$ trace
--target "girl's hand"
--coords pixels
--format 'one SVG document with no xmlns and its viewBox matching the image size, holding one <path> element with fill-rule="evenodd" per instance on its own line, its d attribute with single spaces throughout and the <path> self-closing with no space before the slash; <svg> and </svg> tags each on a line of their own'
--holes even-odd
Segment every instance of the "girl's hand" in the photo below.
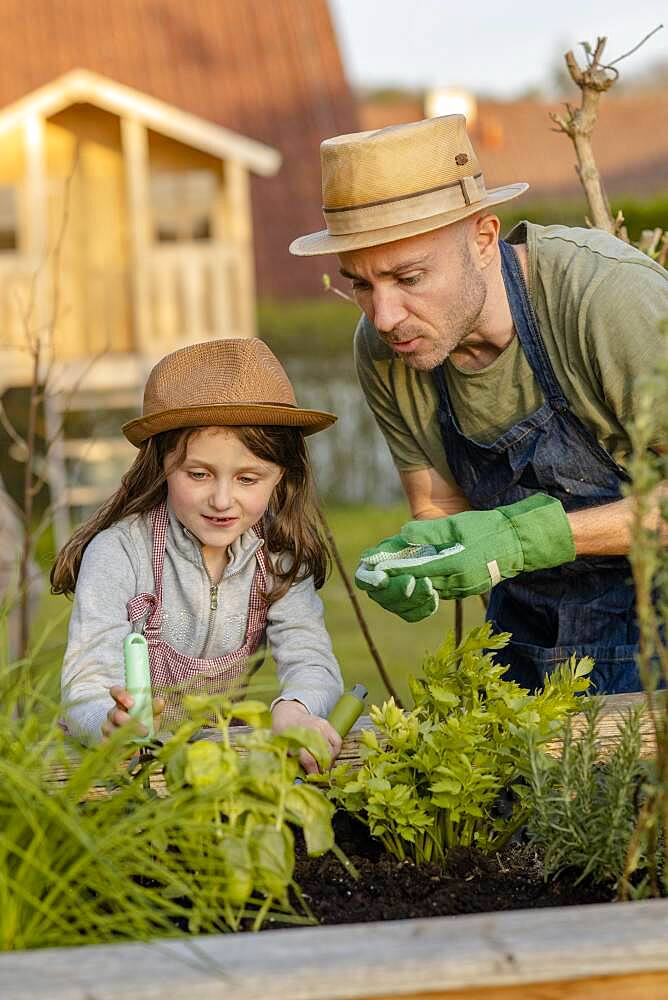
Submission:
<svg viewBox="0 0 668 1000">
<path fill-rule="evenodd" d="M 335 729 L 324 719 L 310 713 L 302 703 L 293 700 L 291 701 L 278 701 L 272 710 L 273 732 L 280 733 L 283 729 L 293 726 L 301 726 L 314 729 L 322 734 L 329 746 L 332 763 L 336 758 L 341 749 L 342 741 Z M 300 762 L 306 773 L 318 773 L 320 769 L 312 755 L 305 750 L 300 750 Z"/>
<path fill-rule="evenodd" d="M 102 725 L 101 730 L 103 739 L 107 738 L 112 735 L 117 728 L 126 724 L 132 720 L 128 712 L 134 702 L 133 698 L 127 690 L 119 686 L 112 686 L 109 692 L 115 703 L 114 707 L 109 710 L 106 721 Z M 166 706 L 163 698 L 153 698 L 153 712 L 156 730 L 159 725 L 159 718 Z M 139 735 L 146 735 L 147 731 L 144 726 L 140 726 Z"/>
</svg>

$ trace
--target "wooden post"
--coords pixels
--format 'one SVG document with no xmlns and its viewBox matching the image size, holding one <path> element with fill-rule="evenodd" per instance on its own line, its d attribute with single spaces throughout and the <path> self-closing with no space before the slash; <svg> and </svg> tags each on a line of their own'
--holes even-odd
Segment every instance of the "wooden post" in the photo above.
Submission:
<svg viewBox="0 0 668 1000">
<path fill-rule="evenodd" d="M 131 246 L 131 268 L 132 306 L 135 351 L 143 355 L 159 353 L 160 331 L 153 328 L 150 298 L 150 259 L 152 239 L 152 229 L 149 192 L 149 165 L 148 142 L 146 127 L 139 121 L 127 118 L 121 118 L 121 131 L 125 173 L 128 218 Z"/>
<path fill-rule="evenodd" d="M 230 303 L 228 309 L 237 320 L 236 330 L 220 330 L 220 335 L 251 337 L 256 336 L 255 285 L 250 188 L 248 170 L 237 161 L 227 160 L 224 165 L 223 208 L 224 229 L 219 238 L 232 244 L 233 259 L 231 263 L 231 272 L 235 277 L 234 283 L 228 283 L 228 295 L 233 297 L 234 302 Z"/>
<path fill-rule="evenodd" d="M 27 232 L 28 252 L 33 273 L 33 290 L 32 313 L 26 317 L 26 332 L 39 356 L 37 375 L 39 382 L 43 384 L 47 377 L 48 366 L 55 353 L 57 333 L 57 316 L 53 314 L 55 295 L 50 294 L 50 286 L 60 280 L 60 275 L 52 272 L 49 263 L 49 246 L 48 197 L 45 161 L 45 122 L 37 113 L 26 118 L 24 126 L 26 161 L 26 202 L 29 207 Z M 45 385 L 42 398 L 47 446 L 46 464 L 56 547 L 61 548 L 69 537 L 71 527 L 67 502 L 67 486 L 60 414 L 52 394 Z"/>
</svg>

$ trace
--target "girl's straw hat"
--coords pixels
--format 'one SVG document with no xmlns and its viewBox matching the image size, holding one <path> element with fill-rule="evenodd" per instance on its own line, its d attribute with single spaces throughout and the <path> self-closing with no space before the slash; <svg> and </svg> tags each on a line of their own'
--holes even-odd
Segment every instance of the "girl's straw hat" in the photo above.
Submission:
<svg viewBox="0 0 668 1000">
<path fill-rule="evenodd" d="M 166 356 L 152 369 L 145 387 L 142 416 L 123 425 L 122 430 L 127 439 L 136 446 L 158 433 L 168 430 L 196 426 L 283 425 L 301 428 L 305 435 L 325 429 L 338 419 L 330 413 L 299 408 L 290 382 L 282 366 L 264 342 L 257 338 L 219 340 L 199 343 L 178 350 Z"/>
<path fill-rule="evenodd" d="M 466 121 L 462 115 L 450 115 L 376 130 L 333 137 L 321 143 L 323 210 L 327 229 L 297 238 L 290 246 L 290 253 L 301 256 L 337 253 L 384 244 L 437 229 L 516 197 L 528 189 L 528 183 L 519 183 L 487 190 L 479 162 L 466 131 Z"/>
</svg>

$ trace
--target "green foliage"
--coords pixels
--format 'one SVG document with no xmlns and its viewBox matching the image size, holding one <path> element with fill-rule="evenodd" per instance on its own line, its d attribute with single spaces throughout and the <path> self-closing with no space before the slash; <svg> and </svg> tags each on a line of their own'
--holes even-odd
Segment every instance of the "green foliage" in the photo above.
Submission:
<svg viewBox="0 0 668 1000">
<path fill-rule="evenodd" d="M 647 894 L 655 896 L 668 893 L 668 698 L 655 695 L 658 686 L 668 686 L 668 549 L 665 544 L 668 531 L 668 495 L 666 491 L 668 476 L 668 452 L 665 447 L 668 436 L 668 320 L 662 324 L 666 337 L 664 350 L 651 371 L 640 381 L 635 390 L 636 410 L 630 434 L 633 450 L 630 466 L 631 482 L 627 492 L 632 504 L 633 516 L 630 559 L 636 591 L 636 608 L 640 633 L 638 664 L 644 687 L 648 693 L 648 710 L 656 741 L 656 756 L 646 788 L 647 792 L 629 848 L 623 877 L 620 881 L 620 895 L 624 898 L 632 893 L 631 876 L 645 865 L 648 877 L 644 885 Z M 655 448 L 655 442 L 664 442 L 663 451 Z"/>
<path fill-rule="evenodd" d="M 318 854 L 332 847 L 331 804 L 313 788 L 292 784 L 298 768 L 296 755 L 303 745 L 324 761 L 328 752 L 316 733 L 294 729 L 275 737 L 264 727 L 245 738 L 246 758 L 231 749 L 228 732 L 232 706 L 218 703 L 220 743 L 209 741 L 186 743 L 194 728 L 188 723 L 162 752 L 169 769 L 170 794 L 159 796 L 149 783 L 161 760 L 145 758 L 136 773 L 129 765 L 128 728 L 101 745 L 88 750 L 74 749 L 58 724 L 58 708 L 45 696 L 50 677 L 27 693 L 15 669 L 2 675 L 0 706 L 0 950 L 72 945 L 233 930 L 244 922 L 257 929 L 274 916 L 286 922 L 311 922 L 312 918 L 294 881 L 294 827 L 303 829 L 309 853 Z M 264 704 L 246 702 L 234 705 L 234 716 L 265 726 L 270 719 Z M 210 714 L 211 704 L 198 706 Z"/>
<path fill-rule="evenodd" d="M 642 783 L 647 774 L 647 767 L 640 759 L 641 738 L 640 727 L 642 710 L 639 705 L 623 718 L 609 758 L 604 761 L 596 734 L 603 702 L 597 698 L 586 698 L 582 706 L 585 722 L 584 732 L 575 734 L 570 719 L 566 719 L 561 753 L 558 758 L 550 757 L 531 746 L 531 770 L 528 825 L 531 838 L 541 851 L 546 878 L 570 869 L 577 871 L 576 883 L 589 876 L 596 882 L 618 883 L 622 875 L 635 824 Z"/>
<path fill-rule="evenodd" d="M 210 697 L 191 696 L 185 700 L 194 720 L 184 725 L 157 755 L 163 764 L 171 795 L 179 797 L 198 819 L 197 826 L 188 831 L 166 828 L 168 839 L 177 846 L 179 862 L 189 872 L 188 885 L 197 884 L 203 876 L 203 890 L 215 893 L 215 908 L 224 913 L 226 925 L 234 929 L 255 909 L 254 929 L 259 929 L 272 905 L 287 914 L 291 912 L 290 889 L 304 904 L 293 878 L 295 863 L 293 827 L 302 830 L 308 854 L 318 855 L 335 848 L 331 820 L 334 808 L 324 795 L 304 783 L 294 784 L 300 773 L 299 750 L 305 748 L 325 767 L 329 759 L 329 750 L 322 735 L 305 727 L 290 727 L 278 735 L 271 732 L 271 716 L 263 702 L 249 701 L 233 703 L 222 696 Z M 233 749 L 229 737 L 230 720 L 233 716 L 256 728 L 235 740 L 245 753 Z M 219 741 L 189 740 L 215 713 Z M 218 869 L 217 882 L 209 885 L 209 871 Z"/>
<path fill-rule="evenodd" d="M 500 208 L 498 213 L 502 223 L 502 229 L 505 235 L 519 222 L 526 219 L 541 225 L 549 225 L 558 224 L 570 226 L 586 227 L 587 204 L 583 193 L 582 197 L 532 199 L 526 200 Z M 613 216 L 621 209 L 630 239 L 634 244 L 639 241 L 643 231 L 658 228 L 668 230 L 668 198 L 665 195 L 642 201 L 628 197 L 614 198 L 612 204 Z"/>
<path fill-rule="evenodd" d="M 313 290 L 313 298 L 309 299 L 284 301 L 260 300 L 258 304 L 258 334 L 280 358 L 289 362 L 294 358 L 300 359 L 342 357 L 352 366 L 352 337 L 361 312 L 357 306 L 331 294 L 316 285 Z M 332 277 L 332 284 L 344 287 L 349 284 L 336 273 Z"/>
<path fill-rule="evenodd" d="M 509 634 L 493 635 L 488 623 L 472 630 L 456 648 L 453 633 L 449 633 L 440 648 L 424 661 L 424 677 L 410 680 L 414 703 L 413 711 L 400 710 L 392 700 L 369 711 L 379 733 L 362 733 L 362 767 L 354 773 L 345 764 L 331 771 L 329 793 L 337 804 L 359 817 L 394 856 L 419 862 L 444 861 L 449 847 L 474 845 L 487 853 L 499 849 L 526 819 L 527 788 L 520 780 L 528 775 L 528 748 L 531 741 L 538 748 L 553 737 L 565 715 L 579 707 L 577 695 L 587 689 L 593 661 L 572 659 L 557 669 L 539 694 L 533 695 L 515 683 L 502 680 L 507 668 L 496 663 L 493 654 L 507 645 Z M 517 800 L 510 816 L 496 806 L 502 793 L 511 793 Z"/>
</svg>

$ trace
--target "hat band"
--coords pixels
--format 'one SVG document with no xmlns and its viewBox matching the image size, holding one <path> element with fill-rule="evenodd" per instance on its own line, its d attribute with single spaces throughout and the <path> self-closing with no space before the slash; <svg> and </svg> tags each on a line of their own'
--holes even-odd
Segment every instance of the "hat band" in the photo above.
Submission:
<svg viewBox="0 0 668 1000">
<path fill-rule="evenodd" d="M 335 209 L 323 209 L 329 235 L 351 235 L 428 218 L 432 216 L 466 207 L 482 200 L 487 193 L 482 172 L 473 177 L 467 176 L 443 186 L 392 199 Z"/>
</svg>

